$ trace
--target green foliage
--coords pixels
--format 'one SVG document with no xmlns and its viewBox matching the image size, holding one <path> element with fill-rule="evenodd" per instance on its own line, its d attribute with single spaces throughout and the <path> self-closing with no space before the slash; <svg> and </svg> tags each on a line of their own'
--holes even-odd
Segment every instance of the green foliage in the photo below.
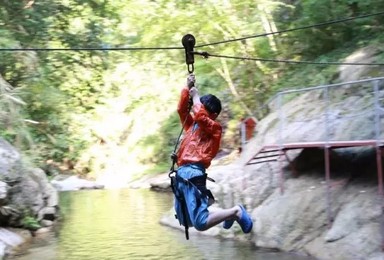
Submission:
<svg viewBox="0 0 384 260">
<path fill-rule="evenodd" d="M 383 20 L 383 15 L 358 19 L 339 23 L 329 24 L 308 29 L 295 31 L 282 36 L 283 52 L 283 56 L 294 57 L 302 57 L 306 59 L 311 59 L 337 49 L 344 45 L 348 42 L 360 37 L 369 38 L 378 33 L 378 29 L 377 25 Z M 330 0 L 310 0 L 306 1 L 297 2 L 292 6 L 287 6 L 283 7 L 276 12 L 276 15 L 284 15 L 284 19 L 277 20 L 280 28 L 284 30 L 328 22 L 361 15 L 370 14 L 384 10 L 384 5 L 382 1 L 373 0 L 363 1 L 350 1 L 348 0 L 335 2 Z M 373 12 L 372 6 L 375 7 Z"/>
<path fill-rule="evenodd" d="M 21 221 L 22 227 L 26 229 L 31 230 L 33 231 L 38 229 L 42 227 L 41 226 L 36 219 L 36 218 L 26 215 Z"/>
<path fill-rule="evenodd" d="M 164 120 L 164 122 L 161 127 L 156 134 L 145 137 L 138 143 L 141 146 L 146 147 L 150 147 L 153 152 L 155 156 L 151 157 L 144 157 L 141 162 L 145 164 L 149 163 L 158 165 L 164 162 L 169 162 L 169 168 L 171 165 L 172 159 L 171 161 L 170 157 L 173 152 L 175 147 L 178 143 L 178 137 L 180 133 L 182 126 L 179 119 L 177 113 L 173 113 L 169 118 Z"/>
</svg>

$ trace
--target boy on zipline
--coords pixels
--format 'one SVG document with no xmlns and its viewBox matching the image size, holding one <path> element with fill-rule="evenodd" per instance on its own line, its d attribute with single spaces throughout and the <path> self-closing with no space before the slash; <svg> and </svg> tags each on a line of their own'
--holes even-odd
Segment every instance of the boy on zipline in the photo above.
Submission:
<svg viewBox="0 0 384 260">
<path fill-rule="evenodd" d="M 251 218 L 242 205 L 235 206 L 231 208 L 209 212 L 208 208 L 214 201 L 212 194 L 206 187 L 206 183 L 207 175 L 205 171 L 210 165 L 212 160 L 218 152 L 222 133 L 222 126 L 215 120 L 221 112 L 221 101 L 215 96 L 210 94 L 200 97 L 195 86 L 195 78 L 192 73 L 187 79 L 187 85 L 182 90 L 177 110 L 184 130 L 184 137 L 180 144 L 177 154 L 177 162 L 178 168 L 176 174 L 176 182 L 174 186 L 175 200 L 175 210 L 180 224 L 185 226 L 187 231 L 188 227 L 192 226 L 201 231 L 206 230 L 222 222 L 225 229 L 229 229 L 233 224 L 236 220 L 245 234 L 252 230 L 253 223 Z M 190 112 L 190 98 L 192 99 L 193 105 Z"/>
</svg>

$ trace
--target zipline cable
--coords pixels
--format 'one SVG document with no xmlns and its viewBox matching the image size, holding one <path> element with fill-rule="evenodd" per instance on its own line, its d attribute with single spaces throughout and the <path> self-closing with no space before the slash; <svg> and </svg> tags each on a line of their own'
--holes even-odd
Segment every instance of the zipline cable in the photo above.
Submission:
<svg viewBox="0 0 384 260">
<path fill-rule="evenodd" d="M 353 20 L 365 18 L 373 16 L 383 15 L 384 11 L 381 11 L 381 12 L 369 14 L 358 16 L 329 21 L 321 23 L 305 26 L 288 29 L 280 31 L 272 32 L 249 36 L 238 38 L 227 40 L 216 42 L 198 45 L 195 46 L 195 48 L 199 48 L 209 46 L 216 45 L 233 42 L 238 41 L 242 41 L 248 39 L 262 37 L 270 35 L 279 34 L 289 32 L 306 29 L 328 25 L 333 24 L 345 22 Z"/>
<path fill-rule="evenodd" d="M 147 51 L 168 50 L 176 50 L 185 49 L 182 47 L 109 47 L 105 48 L 99 47 L 101 48 L 95 47 L 82 47 L 80 48 L 0 48 L 0 51 L 18 52 L 19 51 Z"/>
<path fill-rule="evenodd" d="M 21 51 L 145 51 L 168 50 L 176 50 L 183 49 L 183 47 L 83 47 L 79 48 L 0 48 L 0 51 L 14 52 Z M 300 27 L 279 31 L 254 35 L 233 39 L 216 42 L 199 45 L 195 46 L 195 48 L 199 48 L 207 46 L 217 45 L 227 43 L 249 39 L 253 38 L 262 37 L 275 34 L 279 34 L 289 32 L 306 29 L 328 25 L 333 24 L 340 23 L 353 20 L 365 18 L 373 16 L 383 15 L 384 11 L 380 12 L 352 17 L 336 20 L 334 20 L 316 24 Z"/>
<path fill-rule="evenodd" d="M 353 65 L 380 66 L 384 66 L 384 63 L 365 63 L 343 62 L 318 62 L 306 61 L 284 60 L 274 59 L 260 58 L 244 57 L 232 56 L 222 55 L 210 54 L 207 52 L 193 52 L 193 54 L 201 55 L 205 58 L 212 57 L 224 58 L 228 59 L 245 60 L 255 61 L 270 62 L 281 63 L 302 64 L 324 65 Z"/>
</svg>

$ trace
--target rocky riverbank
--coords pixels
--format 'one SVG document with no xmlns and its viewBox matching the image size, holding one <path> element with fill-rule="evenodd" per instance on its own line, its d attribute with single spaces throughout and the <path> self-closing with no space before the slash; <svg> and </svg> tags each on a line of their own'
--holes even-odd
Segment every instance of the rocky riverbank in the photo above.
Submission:
<svg viewBox="0 0 384 260">
<path fill-rule="evenodd" d="M 37 239 L 51 232 L 59 217 L 59 205 L 58 192 L 63 191 L 83 189 L 99 189 L 104 186 L 91 181 L 81 179 L 75 176 L 58 176 L 50 181 L 42 169 L 30 167 L 22 160 L 22 156 L 14 147 L 4 140 L 0 138 L 0 246 L 0 258 L 24 252 L 28 247 L 29 242 L 33 239 Z"/>
<path fill-rule="evenodd" d="M 382 213 L 377 194 L 377 185 L 373 176 L 357 177 L 350 176 L 348 172 L 339 172 L 332 181 L 331 200 L 331 205 L 327 205 L 327 187 L 321 167 L 300 171 L 300 176 L 293 177 L 292 173 L 286 166 L 285 171 L 284 193 L 281 193 L 277 167 L 272 165 L 260 165 L 249 167 L 244 167 L 239 160 L 231 164 L 209 168 L 208 174 L 215 179 L 217 183 L 207 183 L 218 201 L 210 209 L 226 208 L 239 203 L 245 204 L 252 215 L 254 222 L 253 231 L 248 235 L 243 234 L 237 224 L 230 231 L 217 226 L 201 233 L 207 235 L 249 241 L 258 247 L 298 253 L 313 256 L 319 259 L 384 259 L 384 255 L 381 251 L 381 244 L 380 221 Z M 152 179 L 149 183 L 153 190 L 169 191 L 169 179 L 165 174 Z M 170 209 L 161 219 L 159 223 L 178 229 L 183 233 L 183 228 L 174 217 L 174 210 Z M 309 150 L 303 150 L 296 158 L 295 162 L 299 169 L 304 165 L 308 165 L 308 156 L 304 156 Z M 333 223 L 328 227 L 328 213 L 333 217 Z M 312 160 L 318 160 L 317 156 L 313 155 Z M 191 228 L 191 232 L 198 232 Z"/>
</svg>

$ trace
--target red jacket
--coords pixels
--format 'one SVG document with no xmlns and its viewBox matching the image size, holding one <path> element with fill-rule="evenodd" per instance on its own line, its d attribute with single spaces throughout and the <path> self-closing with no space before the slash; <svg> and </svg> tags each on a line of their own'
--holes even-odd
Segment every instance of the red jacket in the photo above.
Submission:
<svg viewBox="0 0 384 260">
<path fill-rule="evenodd" d="M 189 90 L 185 87 L 182 91 L 177 110 L 185 132 L 178 151 L 178 158 L 177 163 L 179 167 L 189 163 L 200 163 L 207 169 L 210 165 L 212 160 L 216 155 L 219 149 L 222 132 L 222 128 L 220 124 L 210 118 L 208 113 L 204 107 L 204 105 L 197 104 L 192 107 L 193 116 L 188 112 L 189 100 Z M 197 123 L 198 127 L 194 130 L 194 123 Z"/>
</svg>

